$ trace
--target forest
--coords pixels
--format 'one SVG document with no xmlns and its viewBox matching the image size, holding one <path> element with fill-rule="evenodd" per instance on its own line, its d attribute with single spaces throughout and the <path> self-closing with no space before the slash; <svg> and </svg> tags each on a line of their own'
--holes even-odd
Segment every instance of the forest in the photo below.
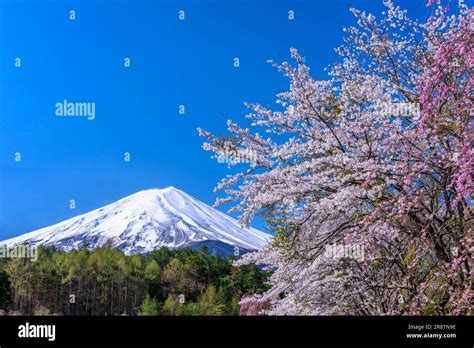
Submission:
<svg viewBox="0 0 474 348">
<path fill-rule="evenodd" d="M 162 248 L 145 255 L 139 254 L 128 256 L 119 250 L 109 247 L 103 247 L 90 251 L 85 248 L 68 252 L 53 248 L 40 247 L 38 251 L 38 260 L 34 262 L 28 259 L 14 258 L 0 260 L 0 312 L 9 315 L 214 315 L 239 315 L 239 301 L 244 294 L 256 294 L 267 290 L 266 280 L 269 274 L 259 269 L 256 265 L 233 266 L 234 256 L 225 258 L 211 253 L 204 247 L 197 251 L 190 249 L 173 250 Z"/>
</svg>

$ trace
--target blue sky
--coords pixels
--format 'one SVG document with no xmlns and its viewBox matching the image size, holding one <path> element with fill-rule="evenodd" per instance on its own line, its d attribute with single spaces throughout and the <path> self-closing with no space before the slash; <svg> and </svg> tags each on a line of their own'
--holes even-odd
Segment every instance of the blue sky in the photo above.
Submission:
<svg viewBox="0 0 474 348">
<path fill-rule="evenodd" d="M 59 1 L 37 0 L 15 1 L 0 0 L 0 240 L 59 222 L 94 209 L 143 189 L 173 185 L 211 205 L 215 199 L 214 186 L 228 171 L 226 165 L 219 164 L 201 149 L 202 140 L 195 131 L 198 126 L 217 133 L 225 133 L 227 118 L 245 123 L 244 101 L 273 105 L 276 93 L 288 88 L 288 81 L 266 63 L 266 59 L 289 60 L 289 47 L 295 47 L 306 57 L 314 76 L 324 76 L 323 68 L 337 59 L 333 49 L 341 43 L 343 26 L 355 24 L 349 7 L 363 8 L 376 14 L 382 10 L 382 0 L 319 0 L 263 1 L 249 0 L 141 1 Z M 82 118 L 61 118 L 55 116 L 55 104 L 66 100 L 74 102 L 93 102 L 96 106 L 96 118 L 92 121 Z M 417 16 L 424 18 L 430 11 L 419 1 L 398 1 Z M 131 68 L 123 67 L 124 57 L 131 58 Z M 294 10 L 296 20 L 288 21 L 288 10 Z M 178 114 L 178 105 L 185 105 L 186 115 Z M 178 12 L 185 10 L 185 21 L 178 21 Z M 124 162 L 124 152 L 131 152 L 131 162 Z M 234 57 L 240 58 L 240 68 L 233 68 Z M 75 21 L 69 20 L 69 10 L 77 12 Z M 70 198 L 76 200 L 76 209 L 69 209 Z M 15 162 L 15 152 L 21 152 L 21 162 Z M 21 59 L 21 68 L 14 67 L 17 56 Z"/>
</svg>

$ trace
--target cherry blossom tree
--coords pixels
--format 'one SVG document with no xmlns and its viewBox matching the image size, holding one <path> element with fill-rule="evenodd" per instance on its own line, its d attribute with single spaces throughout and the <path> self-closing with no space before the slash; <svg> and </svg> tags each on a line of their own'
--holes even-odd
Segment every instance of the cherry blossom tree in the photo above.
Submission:
<svg viewBox="0 0 474 348">
<path fill-rule="evenodd" d="M 240 316 L 255 316 L 259 315 L 264 314 L 265 310 L 269 309 L 271 303 L 267 300 L 262 300 L 262 296 L 257 294 L 253 294 L 251 295 L 247 295 L 242 298 L 240 302 Z"/>
<path fill-rule="evenodd" d="M 215 204 L 234 203 L 232 210 L 241 212 L 241 223 L 247 224 L 258 214 L 265 216 L 275 234 L 273 242 L 261 252 L 248 254 L 238 262 L 257 262 L 272 270 L 271 289 L 258 299 L 258 303 L 269 303 L 264 313 L 280 315 L 379 314 L 472 314 L 473 244 L 473 204 L 474 142 L 472 104 L 474 50 L 472 45 L 473 11 L 460 0 L 455 10 L 433 3 L 433 14 L 425 24 L 409 18 L 407 11 L 385 0 L 386 9 L 379 20 L 372 14 L 353 9 L 358 24 L 346 30 L 345 44 L 337 49 L 341 59 L 331 68 L 326 80 L 313 79 L 303 57 L 295 49 L 291 49 L 293 64 L 270 62 L 291 81 L 289 90 L 279 94 L 274 111 L 259 104 L 247 104 L 251 111 L 252 129 L 242 128 L 232 121 L 227 122 L 234 153 L 253 153 L 251 166 L 232 161 L 229 166 L 243 166 L 242 170 L 223 179 L 216 188 L 227 194 Z M 328 246 L 334 243 L 363 246 L 364 259 L 347 257 L 337 258 L 326 253 Z M 208 139 L 202 147 L 218 156 L 228 149 L 229 141 L 200 129 L 198 133 Z"/>
</svg>

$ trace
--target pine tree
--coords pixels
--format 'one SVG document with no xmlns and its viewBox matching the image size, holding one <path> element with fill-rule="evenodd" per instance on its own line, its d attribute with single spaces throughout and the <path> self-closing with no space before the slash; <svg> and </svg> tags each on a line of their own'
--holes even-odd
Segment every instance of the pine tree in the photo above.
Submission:
<svg viewBox="0 0 474 348">
<path fill-rule="evenodd" d="M 140 311 L 138 313 L 139 316 L 155 316 L 159 315 L 159 306 L 156 300 L 147 295 L 143 301 L 140 307 Z"/>
<path fill-rule="evenodd" d="M 0 271 L 0 310 L 4 310 L 6 312 L 10 309 L 11 303 L 11 288 L 7 273 L 4 271 Z"/>
<path fill-rule="evenodd" d="M 179 302 L 174 296 L 170 294 L 167 298 L 163 306 L 162 313 L 164 315 L 180 315 L 182 307 L 182 306 Z"/>
<path fill-rule="evenodd" d="M 206 290 L 201 297 L 199 302 L 199 306 L 201 311 L 201 315 L 220 316 L 226 314 L 225 304 L 225 300 L 222 291 L 218 291 L 212 284 Z"/>
</svg>

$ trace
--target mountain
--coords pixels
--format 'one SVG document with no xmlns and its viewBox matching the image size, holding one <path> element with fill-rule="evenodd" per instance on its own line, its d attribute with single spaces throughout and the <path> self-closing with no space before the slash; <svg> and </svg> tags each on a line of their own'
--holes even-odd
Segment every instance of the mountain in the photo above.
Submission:
<svg viewBox="0 0 474 348">
<path fill-rule="evenodd" d="M 25 244 L 32 245 L 55 246 L 67 251 L 84 247 L 91 249 L 108 244 L 121 250 L 126 254 L 145 253 L 164 246 L 171 248 L 210 246 L 217 246 L 221 250 L 233 250 L 237 246 L 240 252 L 259 250 L 270 240 L 271 236 L 256 229 L 241 227 L 236 220 L 196 199 L 184 192 L 173 187 L 162 189 L 151 189 L 138 192 L 103 207 L 50 226 L 3 241 L 0 245 L 16 245 Z"/>
</svg>

